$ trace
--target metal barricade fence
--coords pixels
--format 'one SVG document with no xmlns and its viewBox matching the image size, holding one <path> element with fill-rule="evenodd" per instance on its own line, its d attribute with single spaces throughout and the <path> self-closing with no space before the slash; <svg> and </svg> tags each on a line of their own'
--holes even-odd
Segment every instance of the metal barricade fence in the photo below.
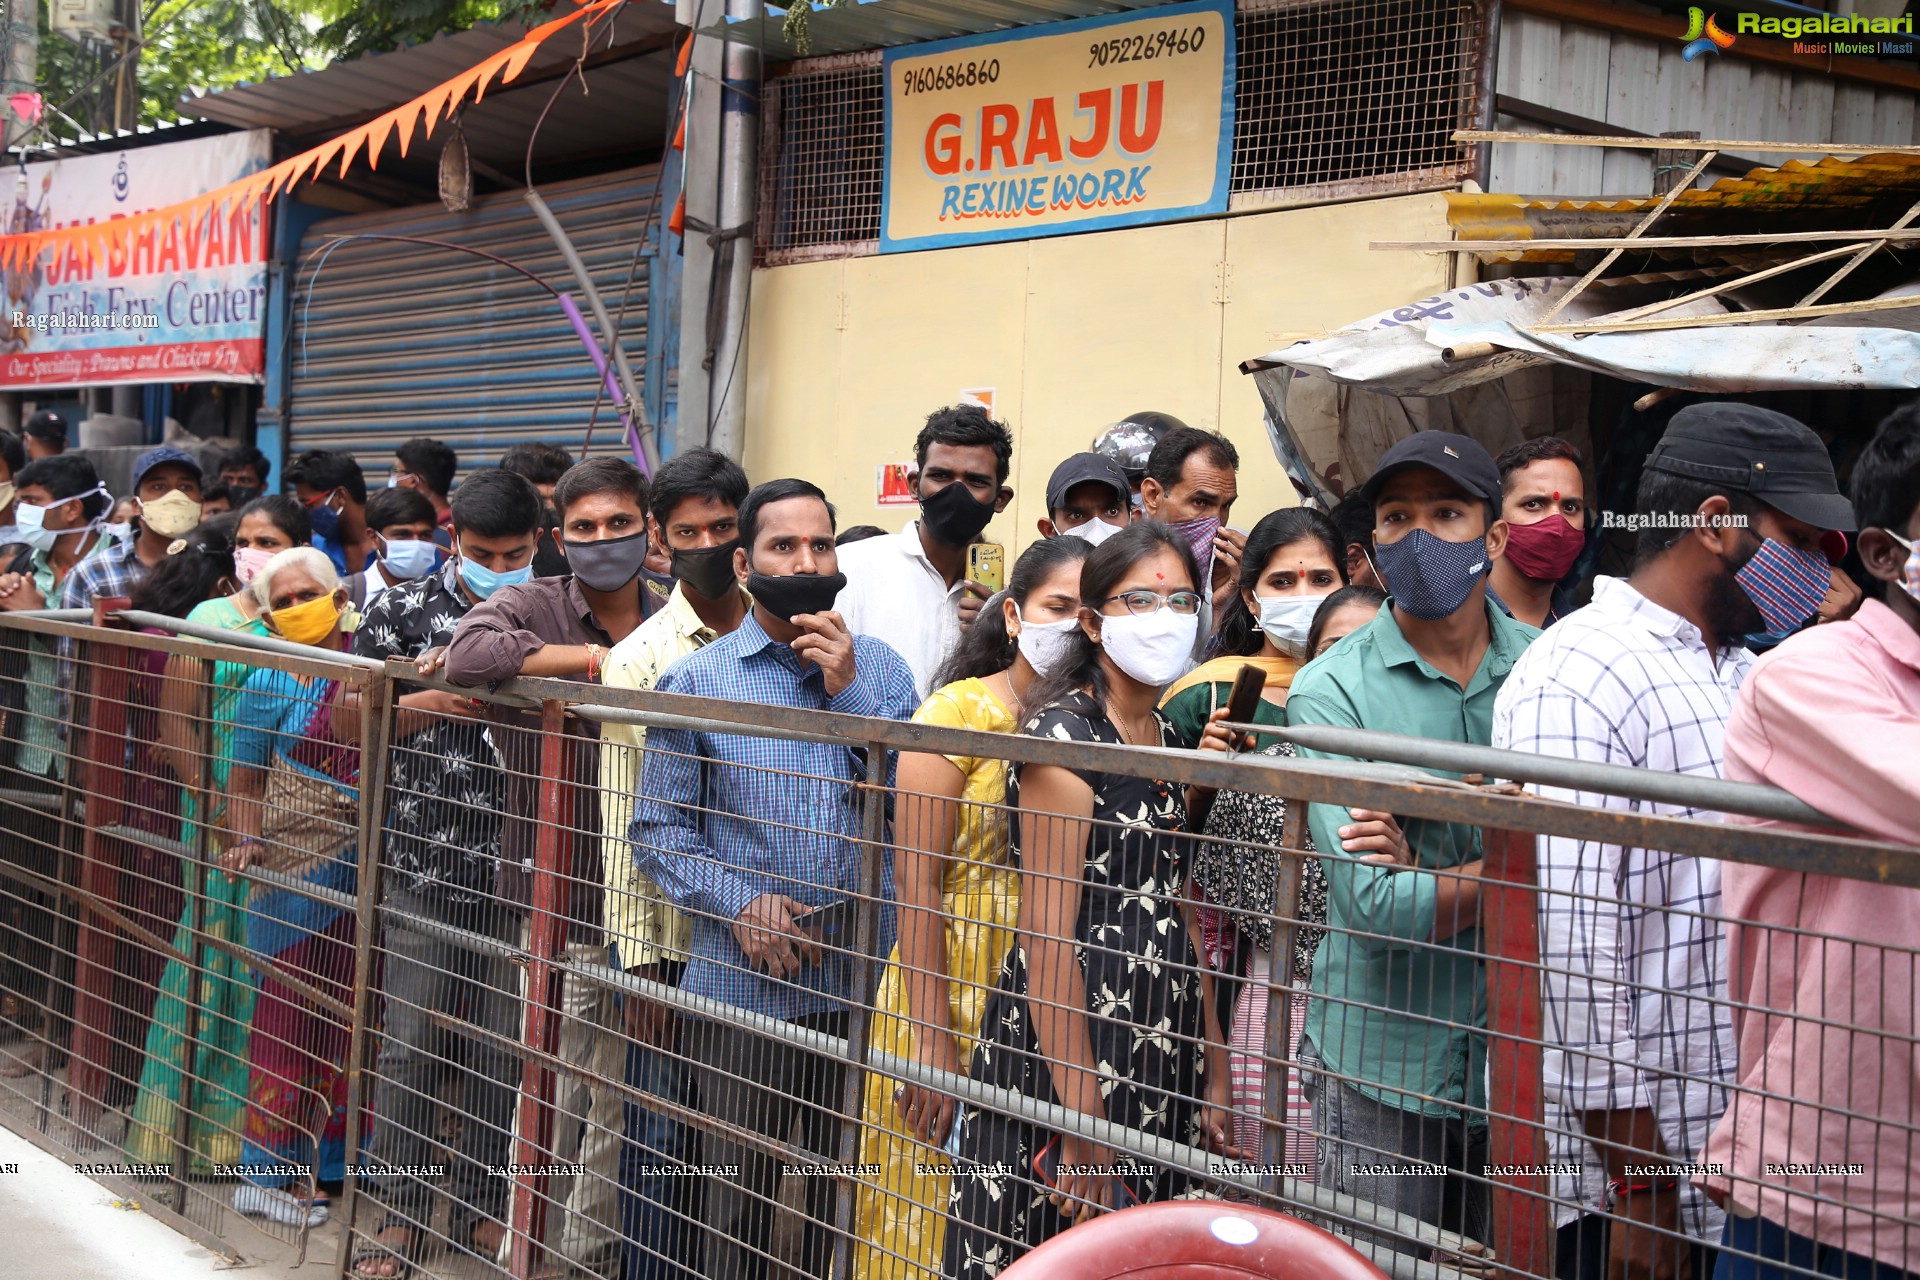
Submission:
<svg viewBox="0 0 1920 1280">
<path fill-rule="evenodd" d="M 537 681 L 475 691 L 349 658 L 123 614 L 120 629 L 0 614 L 0 704 L 8 713 L 0 882 L 14 1076 L 0 1076 L 0 1120 L 229 1252 L 234 1215 L 289 1240 L 341 1230 L 340 1273 L 644 1276 L 987 1276 L 1092 1210 L 1193 1195 L 1278 1208 L 1335 1231 L 1392 1276 L 1593 1274 L 1605 1246 L 1681 1253 L 1720 1243 L 1720 1210 L 1689 1187 L 1712 1171 L 1706 1136 L 1730 1109 L 1749 1142 L 1796 1158 L 1724 1172 L 1736 1207 L 1838 1226 L 1885 1258 L 1914 1230 L 1906 1154 L 1916 1118 L 1865 1095 L 1843 1108 L 1789 1101 L 1800 1078 L 1737 1077 L 1739 1050 L 1801 1036 L 1805 1052 L 1912 1074 L 1912 947 L 1904 941 L 1741 929 L 1710 890 L 1728 867 L 1920 888 L 1912 849 L 1661 814 L 1710 808 L 1803 823 L 1820 817 L 1776 791 L 1360 733 L 1260 728 L 1261 740 L 1396 764 L 1118 746 Z M 1795 1015 L 1739 982 L 1770 963 L 1769 946 L 1878 979 L 1856 1005 Z M 1450 867 L 1365 863 L 1309 841 L 1339 808 L 1383 811 Z M 1678 1207 L 1653 1219 L 1605 1194 L 1607 1160 Z M 1638 813 L 1543 800 L 1500 778 L 1638 798 Z M 248 836 L 251 867 L 229 874 L 221 856 Z M 1850 1174 L 1846 1151 L 1880 1153 Z"/>
</svg>

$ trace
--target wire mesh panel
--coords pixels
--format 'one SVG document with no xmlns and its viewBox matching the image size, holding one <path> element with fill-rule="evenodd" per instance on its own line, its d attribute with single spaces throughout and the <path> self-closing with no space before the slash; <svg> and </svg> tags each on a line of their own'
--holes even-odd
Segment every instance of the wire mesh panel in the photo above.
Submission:
<svg viewBox="0 0 1920 1280">
<path fill-rule="evenodd" d="M 995 1276 L 1129 1208 L 1185 1200 L 1293 1216 L 1394 1277 L 1605 1275 L 1610 1255 L 1668 1275 L 1775 1248 L 1779 1230 L 1914 1270 L 1915 862 L 1870 842 L 1541 800 L 1519 788 L 1302 757 L 1277 740 L 1250 756 L 1127 747 L 1085 694 L 1040 710 L 1024 734 L 979 731 L 967 716 L 910 723 L 544 680 L 463 691 L 411 668 L 0 617 L 0 673 L 11 771 L 0 794 L 0 922 L 8 1019 L 0 1031 L 0 1118 L 213 1240 L 248 1224 L 292 1242 L 328 1232 L 344 1274 L 517 1277 Z M 1627 773 L 1581 783 L 1634 796 L 1676 780 Z M 1511 776 L 1542 786 L 1527 756 L 1506 756 Z M 1811 1255 L 1776 1274 L 1821 1275 Z"/>
<path fill-rule="evenodd" d="M 1462 0 L 1240 0 L 1236 21 L 1237 47 L 1234 132 L 1229 188 L 1235 210 L 1453 187 L 1472 171 L 1472 149 L 1451 140 L 1452 131 L 1477 124 L 1488 40 L 1489 5 Z M 756 246 L 760 262 L 769 265 L 877 252 L 884 179 L 884 82 L 879 51 L 796 61 L 774 71 L 765 81 Z"/>
</svg>

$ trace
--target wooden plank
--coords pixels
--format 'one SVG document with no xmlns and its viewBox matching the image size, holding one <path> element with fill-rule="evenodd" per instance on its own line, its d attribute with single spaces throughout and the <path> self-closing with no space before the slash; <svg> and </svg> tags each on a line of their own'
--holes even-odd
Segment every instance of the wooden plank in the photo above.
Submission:
<svg viewBox="0 0 1920 1280">
<path fill-rule="evenodd" d="M 1560 46 L 1560 24 L 1554 20 L 1525 15 L 1503 22 L 1500 44 L 1503 67 L 1500 84 L 1513 85 L 1517 96 L 1534 101 L 1554 101 L 1558 90 L 1555 78 Z M 1503 191 L 1548 192 L 1562 189 L 1554 187 L 1554 164 L 1551 154 L 1534 148 L 1508 144 L 1494 147 L 1497 171 L 1510 176 L 1494 182 L 1490 189 Z"/>
<path fill-rule="evenodd" d="M 1783 154 L 1850 155 L 1887 154 L 1920 155 L 1920 145 L 1904 144 L 1803 143 L 1748 139 L 1734 140 L 1704 139 L 1698 142 L 1677 144 L 1678 148 L 1697 152 L 1731 150 L 1771 152 Z M 1454 131 L 1452 139 L 1459 142 L 1511 142 L 1583 147 L 1613 147 L 1650 150 L 1676 146 L 1672 140 L 1615 135 L 1606 136 L 1534 133 L 1463 129 Z M 1896 117 L 1895 107 L 1905 106 L 1905 119 L 1912 120 L 1912 103 L 1900 103 L 1890 97 L 1881 101 L 1889 120 Z"/>
<path fill-rule="evenodd" d="M 1700 157 L 1675 186 L 1668 190 L 1619 245 L 1611 250 L 1569 290 L 1558 299 L 1541 319 L 1549 322 L 1598 278 L 1631 246 L 1631 242 L 1639 238 L 1692 184 L 1713 158 L 1714 153 L 1708 152 Z"/>
<path fill-rule="evenodd" d="M 1503 0 L 1504 14 L 1526 13 L 1664 41 L 1680 42 L 1688 24 L 1683 16 L 1637 12 L 1607 4 L 1583 3 L 1579 0 Z M 1911 93 L 1920 92 L 1920 71 L 1867 58 L 1837 58 L 1828 63 L 1812 64 L 1819 74 L 1842 81 L 1883 86 Z M 1734 61 L 1749 61 L 1781 65 L 1803 71 L 1811 69 L 1808 60 L 1769 39 L 1741 40 L 1714 60 L 1722 66 Z"/>
<path fill-rule="evenodd" d="M 1714 248 L 1844 241 L 1908 241 L 1920 239 L 1920 229 L 1875 230 L 1787 232 L 1772 234 L 1742 234 L 1682 236 L 1642 236 L 1633 242 L 1634 247 L 1681 248 Z M 1460 252 L 1496 255 L 1529 250 L 1555 251 L 1616 248 L 1623 244 L 1621 237 L 1552 239 L 1421 241 L 1371 241 L 1370 249 L 1430 252 Z"/>
</svg>

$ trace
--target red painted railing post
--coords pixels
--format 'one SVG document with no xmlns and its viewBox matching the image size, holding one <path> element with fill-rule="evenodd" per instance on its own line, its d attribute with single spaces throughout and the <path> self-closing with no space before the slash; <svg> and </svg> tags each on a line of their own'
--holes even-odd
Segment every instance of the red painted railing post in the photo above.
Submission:
<svg viewBox="0 0 1920 1280">
<path fill-rule="evenodd" d="M 536 814 L 524 816 L 537 822 L 531 897 L 522 1041 L 539 1054 L 555 1056 L 559 1053 L 561 975 L 553 965 L 565 946 L 572 889 L 570 881 L 577 755 L 566 729 L 563 702 L 547 701 L 540 706 L 540 774 Z M 510 1195 L 510 1274 L 518 1280 L 534 1275 L 544 1236 L 550 1179 L 544 1174 L 527 1174 L 524 1168 L 549 1164 L 553 1148 L 555 1073 L 548 1061 L 532 1058 L 525 1061 L 512 1158 L 517 1167 Z"/>
<path fill-rule="evenodd" d="M 1489 997 L 1490 1119 L 1490 1163 L 1502 1173 L 1492 1179 L 1493 1248 L 1501 1265 L 1530 1276 L 1552 1276 L 1556 1244 L 1548 1201 L 1552 1180 L 1541 1172 L 1548 1158 L 1543 1122 L 1540 971 L 1534 836 L 1530 833 L 1488 829 L 1485 838 L 1481 918 Z"/>
</svg>

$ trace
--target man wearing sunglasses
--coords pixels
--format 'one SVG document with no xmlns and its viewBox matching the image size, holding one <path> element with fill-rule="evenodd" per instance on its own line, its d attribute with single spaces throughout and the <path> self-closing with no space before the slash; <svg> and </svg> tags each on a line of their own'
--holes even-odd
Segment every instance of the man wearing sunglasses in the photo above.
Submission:
<svg viewBox="0 0 1920 1280">
<path fill-rule="evenodd" d="M 1402 862 L 1322 853 L 1329 889 L 1328 932 L 1316 954 L 1309 1011 L 1299 1053 L 1303 1066 L 1327 1068 L 1304 1079 L 1318 1134 L 1321 1184 L 1483 1242 L 1488 1238 L 1486 1086 L 1485 982 L 1476 939 L 1482 847 L 1477 826 L 1405 818 Z M 1391 595 L 1374 620 L 1341 640 L 1294 678 L 1287 704 L 1289 724 L 1325 724 L 1484 745 L 1490 742 L 1495 699 L 1511 668 L 1538 631 L 1489 606 L 1486 579 L 1505 542 L 1507 525 L 1497 517 L 1502 483 L 1494 461 L 1480 444 L 1462 435 L 1427 430 L 1395 444 L 1359 493 L 1374 507 L 1374 557 Z M 1355 819 L 1344 805 L 1311 804 L 1307 818 L 1318 849 L 1340 851 Z M 1303 757 L 1343 758 L 1301 746 Z"/>
</svg>

